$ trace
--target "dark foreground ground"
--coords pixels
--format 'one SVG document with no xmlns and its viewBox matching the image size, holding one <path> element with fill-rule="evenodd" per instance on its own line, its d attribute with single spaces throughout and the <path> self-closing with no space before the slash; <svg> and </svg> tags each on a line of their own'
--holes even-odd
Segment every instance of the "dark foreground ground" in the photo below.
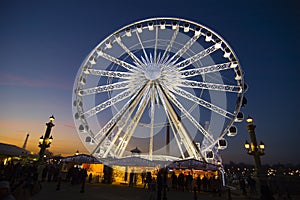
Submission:
<svg viewBox="0 0 300 200">
<path fill-rule="evenodd" d="M 146 189 L 138 188 L 133 188 L 123 185 L 117 185 L 95 184 L 86 184 L 84 193 L 80 193 L 81 189 L 81 185 L 72 185 L 68 183 L 62 183 L 61 187 L 59 191 L 56 190 L 58 184 L 54 183 L 50 183 L 46 182 L 41 186 L 43 187 L 41 191 L 32 197 L 32 200 L 54 200 L 65 199 L 76 200 L 87 199 L 91 200 L 95 199 L 100 200 L 157 200 L 157 194 L 155 191 L 151 192 Z M 168 200 L 195 200 L 194 192 L 189 192 L 169 191 L 166 196 Z M 217 194 L 207 193 L 202 192 L 197 194 L 197 199 L 210 199 L 215 200 L 228 199 L 228 194 L 224 193 L 220 198 Z M 233 199 L 239 199 L 236 195 L 232 195 Z M 163 200 L 163 193 L 161 198 Z M 244 196 L 240 198 L 245 199 Z"/>
<path fill-rule="evenodd" d="M 69 200 L 79 200 L 83 199 L 94 200 L 145 200 L 157 200 L 157 192 L 151 192 L 145 189 L 139 188 L 131 188 L 127 186 L 123 185 L 117 185 L 95 184 L 87 184 L 83 193 L 81 193 L 81 185 L 72 185 L 69 183 L 62 182 L 60 190 L 56 190 L 57 188 L 57 183 L 49 182 L 51 183 L 46 182 L 42 184 L 42 188 L 39 192 L 29 199 L 36 200 L 58 200 L 62 199 Z M 171 191 L 167 192 L 166 198 L 169 200 L 213 200 L 242 199 L 240 200 L 249 199 L 258 199 L 257 196 L 252 195 L 250 196 L 243 196 L 239 190 L 232 190 L 229 196 L 227 191 L 223 192 L 220 197 L 218 194 L 199 192 L 196 198 L 193 192 L 187 192 Z M 290 199 L 300 199 L 299 196 L 290 196 L 289 200 Z M 275 199 L 289 199 L 286 197 L 280 197 L 275 196 Z M 164 200 L 162 195 L 162 200 Z"/>
</svg>

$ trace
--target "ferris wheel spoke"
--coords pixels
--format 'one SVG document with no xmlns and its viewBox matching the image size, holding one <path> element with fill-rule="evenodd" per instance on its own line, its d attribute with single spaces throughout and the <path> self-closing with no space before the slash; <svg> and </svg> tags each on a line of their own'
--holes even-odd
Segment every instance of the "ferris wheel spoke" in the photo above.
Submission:
<svg viewBox="0 0 300 200">
<path fill-rule="evenodd" d="M 194 143 L 180 119 L 177 113 L 171 104 L 170 105 L 169 99 L 173 100 L 169 97 L 167 97 L 167 95 L 163 90 L 161 86 L 159 86 L 158 89 L 160 96 L 164 101 L 166 106 L 166 112 L 168 112 L 173 123 L 174 123 L 175 127 L 177 130 L 186 149 L 188 153 L 191 157 L 199 158 L 203 156 L 200 153 L 197 149 L 195 144 Z"/>
<path fill-rule="evenodd" d="M 94 137 L 94 138 L 98 143 L 98 145 L 94 149 L 92 154 L 95 153 L 111 133 L 114 128 L 115 128 L 117 124 L 121 124 L 121 125 L 126 122 L 122 121 L 121 121 L 126 112 L 127 112 L 131 109 L 135 109 L 134 108 L 140 100 L 144 93 L 147 87 L 145 87 L 149 84 L 147 84 L 143 86 L 141 90 L 135 93 L 134 94 L 126 104 L 108 121 L 103 127 Z M 96 139 L 99 137 L 100 135 L 100 139 Z"/>
<path fill-rule="evenodd" d="M 122 141 L 120 142 L 122 142 L 119 148 L 116 153 L 117 156 L 122 157 L 127 146 L 138 124 L 146 107 L 150 97 L 149 92 L 146 93 L 140 103 L 139 107 L 137 111 L 127 128 Z"/>
<path fill-rule="evenodd" d="M 174 42 L 176 38 L 179 31 L 179 27 L 176 27 L 176 28 L 168 45 L 165 51 L 164 52 L 164 53 L 161 59 L 162 61 L 168 57 Z"/>
<path fill-rule="evenodd" d="M 126 99 L 134 93 L 140 87 L 136 87 L 134 88 L 130 88 L 120 93 L 114 97 L 102 103 L 87 111 L 82 114 L 83 115 L 87 118 L 92 117 L 94 115 L 95 115 L 105 109 L 110 107 L 119 102 L 125 99 Z"/>
<path fill-rule="evenodd" d="M 158 38 L 158 26 L 156 26 L 156 31 L 155 40 L 154 55 L 154 63 L 157 63 L 157 52 Z"/>
<path fill-rule="evenodd" d="M 235 64 L 231 62 L 226 62 L 228 63 L 224 63 L 213 65 L 192 69 L 184 70 L 180 71 L 182 79 L 183 78 L 192 77 L 200 75 L 202 75 L 210 73 L 219 72 L 219 71 L 231 69 L 233 67 L 235 67 Z"/>
<path fill-rule="evenodd" d="M 181 81 L 179 86 L 182 87 L 193 88 L 197 88 L 210 90 L 214 90 L 227 92 L 231 92 L 240 93 L 242 92 L 242 88 L 241 86 L 231 85 L 220 84 L 204 82 L 201 82 L 189 80 L 184 80 L 182 81 Z"/>
<path fill-rule="evenodd" d="M 122 39 L 116 39 L 117 42 L 122 49 L 137 63 L 137 66 L 143 66 L 143 63 L 134 55 L 135 54 L 131 52 L 128 48 L 121 40 Z"/>
<path fill-rule="evenodd" d="M 127 89 L 129 88 L 130 82 L 128 81 L 124 81 L 120 82 L 104 85 L 96 87 L 83 89 L 78 91 L 78 95 L 81 96 L 85 96 L 89 95 L 98 94 L 104 92 L 112 91 L 116 90 Z"/>
<path fill-rule="evenodd" d="M 166 66 L 170 65 L 168 64 L 174 65 L 181 56 L 195 43 L 200 36 L 201 35 L 194 35 L 185 45 L 170 58 L 167 63 Z"/>
<path fill-rule="evenodd" d="M 172 99 L 172 100 L 174 103 L 183 113 L 193 124 L 203 135 L 205 137 L 211 142 L 215 141 L 214 140 L 210 133 L 209 133 L 204 129 L 202 125 L 200 125 L 197 121 L 184 107 L 184 106 L 175 99 Z"/>
<path fill-rule="evenodd" d="M 181 110 L 186 117 L 187 115 L 187 117 L 193 124 L 203 135 L 205 137 L 211 142 L 215 141 L 214 140 L 211 135 L 211 134 L 206 131 L 203 127 L 203 126 L 199 124 L 197 120 L 195 119 L 194 118 L 184 107 L 176 98 L 174 95 L 170 95 L 171 93 L 172 92 L 168 92 L 168 95 L 171 101 L 175 104 L 177 108 Z"/>
<path fill-rule="evenodd" d="M 231 119 L 235 115 L 215 105 L 200 98 L 188 92 L 177 87 L 178 88 L 174 88 L 172 91 L 181 96 L 208 109 L 220 115 L 221 115 L 226 118 Z"/>
<path fill-rule="evenodd" d="M 98 52 L 99 56 L 100 56 L 120 66 L 121 66 L 129 71 L 134 72 L 140 71 L 140 69 L 131 64 L 119 59 L 107 54 L 102 51 L 100 51 Z"/>
<path fill-rule="evenodd" d="M 143 44 L 139 34 L 137 30 L 136 33 L 136 34 L 141 47 L 144 54 L 145 58 L 149 64 L 150 62 L 151 59 L 148 58 L 147 52 L 146 52 Z"/>
<path fill-rule="evenodd" d="M 133 73 L 123 72 L 114 71 L 104 70 L 92 69 L 88 69 L 88 73 L 93 75 L 109 77 L 110 78 L 114 78 L 127 79 L 131 79 L 133 75 Z"/>
<path fill-rule="evenodd" d="M 218 48 L 217 49 L 217 44 L 215 44 L 211 46 L 206 49 L 205 49 L 191 57 L 188 58 L 176 64 L 175 65 L 176 68 L 178 68 L 178 70 L 181 70 L 192 64 L 205 57 L 216 51 Z"/>
</svg>

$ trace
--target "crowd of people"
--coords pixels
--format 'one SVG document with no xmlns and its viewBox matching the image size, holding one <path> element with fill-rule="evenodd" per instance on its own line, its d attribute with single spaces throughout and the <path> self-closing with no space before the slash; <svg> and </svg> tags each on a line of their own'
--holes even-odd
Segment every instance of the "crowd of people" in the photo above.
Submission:
<svg viewBox="0 0 300 200">
<path fill-rule="evenodd" d="M 69 169 L 66 176 L 66 181 L 71 183 L 72 184 L 79 184 L 83 182 L 84 180 L 85 182 L 85 180 L 88 175 L 86 169 L 83 168 L 73 167 Z"/>
<path fill-rule="evenodd" d="M 160 187 L 159 185 L 161 182 L 161 186 L 164 190 L 165 187 L 167 190 L 173 189 L 171 190 L 181 191 L 194 192 L 194 190 L 198 191 L 198 192 L 202 191 L 207 192 L 221 192 L 222 188 L 222 184 L 220 179 L 214 176 L 209 176 L 211 177 L 205 176 L 201 177 L 200 174 L 196 175 L 193 176 L 190 172 L 185 172 L 187 173 L 179 172 L 181 173 L 177 174 L 174 172 L 172 172 L 171 176 L 169 176 L 167 170 L 162 169 L 164 170 L 159 171 L 155 176 L 152 176 L 151 172 L 148 172 L 143 175 L 142 176 L 143 184 L 145 185 L 142 187 L 151 190 L 153 190 Z"/>
<path fill-rule="evenodd" d="M 200 174 L 199 174 L 194 177 L 193 177 L 189 171 L 187 174 L 185 174 L 181 172 L 178 176 L 173 172 L 171 176 L 172 184 L 172 188 L 176 190 L 185 191 L 194 191 L 195 188 L 198 192 L 203 191 L 210 192 L 208 191 L 215 192 L 220 191 L 222 185 L 220 179 L 214 176 L 204 176 L 201 178 Z"/>
<path fill-rule="evenodd" d="M 41 190 L 42 186 L 42 182 L 57 182 L 58 189 L 62 180 L 61 173 L 61 166 L 57 164 L 38 165 L 38 163 L 29 163 L 23 164 L 19 162 L 16 163 L 10 162 L 5 165 L 2 162 L 0 165 L 0 200 L 5 199 L 4 196 L 8 199 L 13 199 L 14 196 L 17 199 L 29 199 L 33 195 Z M 71 167 L 63 180 L 64 181 L 69 182 L 73 185 L 74 184 L 81 184 L 85 182 L 87 175 L 87 170 L 75 167 Z M 81 191 L 84 191 L 84 184 L 83 186 Z"/>
<path fill-rule="evenodd" d="M 35 164 L 9 163 L 5 165 L 1 163 L 0 168 L 0 181 L 6 181 L 3 185 L 3 187 L 7 187 L 7 183 L 9 186 L 9 190 L 16 196 L 20 195 L 31 196 L 38 192 L 41 188 L 41 182 L 58 182 L 62 181 L 71 183 L 72 185 L 77 184 L 82 184 L 82 190 L 84 190 L 84 185 L 88 175 L 87 171 L 83 168 L 76 167 L 71 167 L 65 175 L 61 178 L 61 166 L 56 164 L 47 164 L 39 167 Z M 173 190 L 177 191 L 198 192 L 208 192 L 221 193 L 222 189 L 222 184 L 220 179 L 213 175 L 209 176 L 205 175 L 197 174 L 192 175 L 190 171 L 185 172 L 181 170 L 178 174 L 173 171 L 170 175 L 168 169 L 160 169 L 155 175 L 150 172 L 142 172 L 142 179 L 143 187 L 151 191 Z M 250 186 L 250 192 L 255 192 L 255 182 L 250 176 L 247 180 L 243 179 L 239 179 L 239 185 L 244 194 L 246 194 L 246 187 Z M 136 182 L 136 174 L 132 171 L 129 175 L 129 186 L 134 186 Z M 92 178 L 91 173 L 87 181 L 91 182 Z M 38 178 L 40 173 L 40 179 Z"/>
<path fill-rule="evenodd" d="M 30 196 L 32 195 L 40 189 L 40 186 L 38 180 L 38 172 L 37 165 L 31 164 L 22 165 L 21 163 L 17 163 L 15 164 L 11 162 L 6 165 L 2 164 L 0 164 L 0 179 L 2 186 L 9 190 L 15 197 L 22 196 Z"/>
</svg>

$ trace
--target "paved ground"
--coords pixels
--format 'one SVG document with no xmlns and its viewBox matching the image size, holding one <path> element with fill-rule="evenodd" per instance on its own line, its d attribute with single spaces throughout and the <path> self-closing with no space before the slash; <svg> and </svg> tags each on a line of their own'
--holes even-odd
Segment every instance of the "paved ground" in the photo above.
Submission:
<svg viewBox="0 0 300 200">
<path fill-rule="evenodd" d="M 81 185 L 71 185 L 70 183 L 62 182 L 60 190 L 56 191 L 57 183 L 51 182 L 46 182 L 42 184 L 42 190 L 29 199 L 34 200 L 96 200 L 157 200 L 157 194 L 141 188 L 131 188 L 125 185 L 117 185 L 95 184 L 86 184 L 85 191 L 84 193 L 80 193 L 81 189 Z M 229 199 L 227 191 L 220 196 L 216 194 L 202 192 L 197 194 L 197 198 L 195 198 L 194 193 L 190 192 L 169 191 L 166 196 L 168 200 L 230 200 L 228 199 L 237 200 L 258 200 L 257 196 L 242 196 L 239 190 L 232 190 Z M 300 195 L 290 195 L 289 198 L 285 196 L 279 198 L 278 196 L 274 195 L 274 199 L 277 200 L 287 199 L 300 200 Z M 165 200 L 162 197 L 161 200 Z"/>
<path fill-rule="evenodd" d="M 61 187 L 59 191 L 56 191 L 57 183 L 46 183 L 48 182 L 42 184 L 42 190 L 31 198 L 33 200 L 58 200 L 62 199 L 69 200 L 78 200 L 87 199 L 91 200 L 95 199 L 100 200 L 156 200 L 156 193 L 140 188 L 131 188 L 127 186 L 123 185 L 116 185 L 94 184 L 86 184 L 85 191 L 84 193 L 80 193 L 81 187 L 80 185 L 72 185 L 69 183 L 62 182 Z M 193 192 L 187 192 L 171 191 L 167 193 L 167 200 L 195 200 Z M 228 200 L 228 195 L 229 194 L 225 193 L 220 197 L 215 194 L 209 193 L 199 193 L 196 199 L 199 200 Z M 252 198 L 245 197 L 234 193 L 231 195 L 232 199 L 254 199 Z"/>
</svg>

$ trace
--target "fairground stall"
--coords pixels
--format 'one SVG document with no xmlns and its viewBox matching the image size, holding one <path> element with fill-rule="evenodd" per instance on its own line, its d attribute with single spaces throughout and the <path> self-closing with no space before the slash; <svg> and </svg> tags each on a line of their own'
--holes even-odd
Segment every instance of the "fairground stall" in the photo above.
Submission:
<svg viewBox="0 0 300 200">
<path fill-rule="evenodd" d="M 103 176 L 104 164 L 101 162 L 96 158 L 92 156 L 84 154 L 80 154 L 78 155 L 70 156 L 62 159 L 61 161 L 63 162 L 62 168 L 62 172 L 65 173 L 66 178 L 68 177 L 68 173 L 74 169 L 84 169 L 86 170 L 88 175 L 92 177 L 92 180 L 90 181 L 96 182 L 100 182 L 103 178 Z"/>
<path fill-rule="evenodd" d="M 193 178 L 197 178 L 199 175 L 202 180 L 205 177 L 209 179 L 212 178 L 218 178 L 219 174 L 218 172 L 219 168 L 218 166 L 213 164 L 201 161 L 194 159 L 184 159 L 186 160 L 182 160 L 174 161 L 166 167 L 169 169 L 169 172 L 174 172 L 177 176 L 181 173 L 184 173 L 182 174 L 186 175 L 190 173 L 193 177 Z"/>
<path fill-rule="evenodd" d="M 135 185 L 139 185 L 143 184 L 143 181 L 147 172 L 150 172 L 154 174 L 158 170 L 160 166 L 156 163 L 147 159 L 142 158 L 137 156 L 130 156 L 125 158 L 115 159 L 107 163 L 111 166 L 112 170 L 112 181 L 113 183 L 126 184 L 130 184 L 130 179 L 132 179 L 132 184 Z"/>
</svg>

